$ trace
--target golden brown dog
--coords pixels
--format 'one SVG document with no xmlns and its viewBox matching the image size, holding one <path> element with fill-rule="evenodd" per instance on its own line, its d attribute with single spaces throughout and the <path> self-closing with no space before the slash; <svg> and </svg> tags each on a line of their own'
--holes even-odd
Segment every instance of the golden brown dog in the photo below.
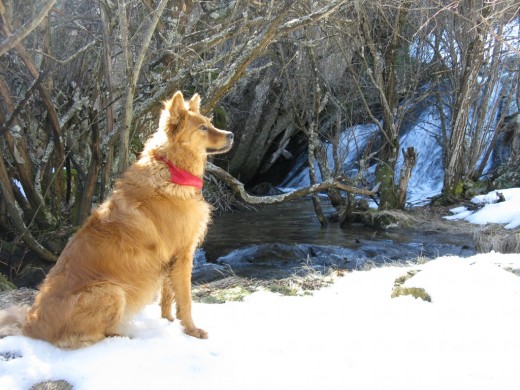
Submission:
<svg viewBox="0 0 520 390">
<path fill-rule="evenodd" d="M 59 347 L 79 348 L 116 334 L 122 321 L 137 313 L 161 291 L 161 316 L 173 321 L 171 309 L 174 298 L 176 303 L 176 315 L 188 335 L 207 339 L 207 333 L 195 326 L 191 314 L 191 275 L 194 253 L 205 235 L 210 215 L 210 208 L 201 195 L 202 178 L 208 154 L 228 152 L 234 139 L 232 133 L 215 128 L 209 119 L 199 113 L 200 97 L 196 94 L 186 103 L 180 91 L 164 104 L 158 130 L 147 142 L 140 158 L 119 179 L 111 196 L 93 212 L 81 229 L 72 237 L 42 284 L 33 306 L 29 308 L 12 308 L 0 314 L 0 335 L 19 334 L 48 341 Z"/>
</svg>

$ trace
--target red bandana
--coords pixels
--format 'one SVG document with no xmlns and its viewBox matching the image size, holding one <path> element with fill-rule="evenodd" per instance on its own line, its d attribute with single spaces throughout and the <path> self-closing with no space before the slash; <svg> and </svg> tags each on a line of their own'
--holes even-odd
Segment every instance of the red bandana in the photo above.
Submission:
<svg viewBox="0 0 520 390">
<path fill-rule="evenodd" d="M 156 159 L 161 161 L 167 164 L 169 168 L 170 174 L 170 178 L 171 182 L 176 184 L 189 186 L 193 186 L 197 188 L 202 189 L 203 185 L 203 181 L 198 177 L 192 174 L 173 165 L 173 163 L 165 157 L 157 157 L 156 155 Z"/>
</svg>

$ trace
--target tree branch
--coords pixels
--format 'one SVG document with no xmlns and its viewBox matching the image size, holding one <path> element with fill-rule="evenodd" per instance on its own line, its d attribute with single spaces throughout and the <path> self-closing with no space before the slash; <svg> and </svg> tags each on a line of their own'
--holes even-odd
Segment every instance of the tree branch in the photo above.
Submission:
<svg viewBox="0 0 520 390">
<path fill-rule="evenodd" d="M 4 54 L 8 51 L 16 46 L 39 25 L 42 21 L 47 15 L 56 2 L 58 0 L 50 0 L 44 5 L 43 5 L 34 18 L 27 22 L 21 27 L 13 34 L 6 37 L 0 45 L 0 56 Z M 5 7 L 2 0 L 0 0 L 0 14 L 5 16 Z"/>
<path fill-rule="evenodd" d="M 10 218 L 21 237 L 28 247 L 32 250 L 39 256 L 47 261 L 54 262 L 57 260 L 58 256 L 41 245 L 30 232 L 28 228 L 25 224 L 22 217 L 21 212 L 16 205 L 16 201 L 10 185 L 10 182 L 4 162 L 2 157 L 0 155 L 0 193 L 6 201 L 5 202 Z"/>
<path fill-rule="evenodd" d="M 371 190 L 349 186 L 340 182 L 335 179 L 332 179 L 303 188 L 286 193 L 277 195 L 265 196 L 254 196 L 247 193 L 242 183 L 227 172 L 211 163 L 207 163 L 206 172 L 210 173 L 222 181 L 236 193 L 237 193 L 244 202 L 251 204 L 273 204 L 291 200 L 315 193 L 333 188 L 355 194 L 374 197 L 379 189 L 379 183 Z"/>
</svg>

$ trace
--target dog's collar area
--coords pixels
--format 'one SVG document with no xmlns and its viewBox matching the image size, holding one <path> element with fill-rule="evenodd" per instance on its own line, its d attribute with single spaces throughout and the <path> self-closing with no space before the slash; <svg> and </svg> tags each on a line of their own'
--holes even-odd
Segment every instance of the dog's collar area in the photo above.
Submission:
<svg viewBox="0 0 520 390">
<path fill-rule="evenodd" d="M 159 156 L 155 156 L 156 159 L 163 162 L 168 166 L 170 174 L 170 181 L 175 184 L 195 187 L 202 190 L 203 184 L 202 179 L 182 169 L 175 166 L 170 160 L 165 157 Z"/>
</svg>

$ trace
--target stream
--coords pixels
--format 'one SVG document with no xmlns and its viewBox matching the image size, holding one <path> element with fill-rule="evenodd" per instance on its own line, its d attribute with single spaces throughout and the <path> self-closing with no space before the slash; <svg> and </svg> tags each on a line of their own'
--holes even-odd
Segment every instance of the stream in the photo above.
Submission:
<svg viewBox="0 0 520 390">
<path fill-rule="evenodd" d="M 305 269 L 323 270 L 332 267 L 343 269 L 358 269 L 369 263 L 382 264 L 390 262 L 401 262 L 412 261 L 421 258 L 430 259 L 444 255 L 471 256 L 475 252 L 472 238 L 468 234 L 448 232 L 443 229 L 428 228 L 390 229 L 385 231 L 375 230 L 360 224 L 354 224 L 346 228 L 340 228 L 337 223 L 331 223 L 325 227 L 321 227 L 315 215 L 310 197 L 289 202 L 260 207 L 255 211 L 241 211 L 214 217 L 202 248 L 197 254 L 193 278 L 195 282 L 206 282 L 231 275 L 261 279 L 284 278 Z M 323 204 L 326 215 L 331 213 L 335 210 L 329 205 Z"/>
</svg>

